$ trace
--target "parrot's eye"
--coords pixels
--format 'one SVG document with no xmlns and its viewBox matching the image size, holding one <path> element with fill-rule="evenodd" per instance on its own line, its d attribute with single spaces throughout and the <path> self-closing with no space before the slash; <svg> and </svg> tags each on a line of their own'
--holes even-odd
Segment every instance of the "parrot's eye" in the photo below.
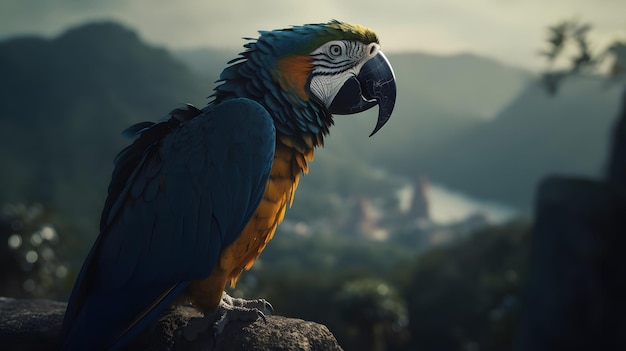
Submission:
<svg viewBox="0 0 626 351">
<path fill-rule="evenodd" d="M 342 53 L 342 49 L 340 45 L 335 44 L 330 46 L 329 51 L 332 56 L 340 56 Z"/>
<path fill-rule="evenodd" d="M 377 49 L 377 46 L 375 45 L 371 45 L 370 48 L 370 55 L 374 55 Z"/>
</svg>

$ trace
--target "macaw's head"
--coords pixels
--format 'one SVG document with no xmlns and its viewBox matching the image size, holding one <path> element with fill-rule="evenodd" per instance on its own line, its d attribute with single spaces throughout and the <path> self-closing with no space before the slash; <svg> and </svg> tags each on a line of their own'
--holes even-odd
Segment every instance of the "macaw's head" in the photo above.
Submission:
<svg viewBox="0 0 626 351">
<path fill-rule="evenodd" d="M 335 21 L 321 24 L 312 24 L 271 31 L 260 31 L 260 37 L 245 45 L 247 49 L 225 69 L 220 77 L 221 85 L 216 88 L 216 100 L 231 97 L 246 97 L 254 99 L 266 106 L 275 119 L 277 131 L 285 135 L 310 134 L 315 136 L 313 146 L 319 144 L 323 135 L 328 133 L 328 128 L 332 123 L 332 114 L 351 114 L 361 112 L 379 104 L 378 120 L 372 136 L 389 120 L 394 107 L 396 95 L 395 77 L 389 62 L 380 49 L 379 40 L 373 31 L 362 26 Z"/>
</svg>

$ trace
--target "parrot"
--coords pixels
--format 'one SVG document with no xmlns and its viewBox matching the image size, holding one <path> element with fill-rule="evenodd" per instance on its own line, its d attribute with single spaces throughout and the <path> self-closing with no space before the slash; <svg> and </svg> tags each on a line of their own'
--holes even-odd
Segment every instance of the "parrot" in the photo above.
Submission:
<svg viewBox="0 0 626 351">
<path fill-rule="evenodd" d="M 240 274 L 250 268 L 273 236 L 293 200 L 301 175 L 307 173 L 317 147 L 322 147 L 333 121 L 333 115 L 350 115 L 378 106 L 377 122 L 370 136 L 378 132 L 390 119 L 396 100 L 396 78 L 388 59 L 383 53 L 377 34 L 365 26 L 332 20 L 328 22 L 293 26 L 272 30 L 260 30 L 257 38 L 245 38 L 244 50 L 226 65 L 206 106 L 201 109 L 189 104 L 175 109 L 158 122 L 142 122 L 129 127 L 123 134 L 135 139 L 117 155 L 99 225 L 99 233 L 80 270 L 69 299 L 61 331 L 61 350 L 120 350 L 155 326 L 161 315 L 171 306 L 190 306 L 219 322 L 231 311 L 263 317 L 264 307 L 271 312 L 271 305 L 264 300 L 236 301 L 224 292 L 227 285 L 234 286 Z"/>
</svg>

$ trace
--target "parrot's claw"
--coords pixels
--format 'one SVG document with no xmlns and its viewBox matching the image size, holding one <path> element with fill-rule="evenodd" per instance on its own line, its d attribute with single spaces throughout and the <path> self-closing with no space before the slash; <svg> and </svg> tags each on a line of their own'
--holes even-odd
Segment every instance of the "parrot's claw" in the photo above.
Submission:
<svg viewBox="0 0 626 351">
<path fill-rule="evenodd" d="M 247 300 L 239 298 L 234 298 L 224 293 L 221 302 L 217 309 L 205 312 L 203 317 L 190 319 L 183 332 L 185 338 L 189 341 L 197 339 L 199 335 L 213 328 L 213 336 L 216 337 L 222 333 L 229 322 L 234 321 L 244 321 L 253 322 L 260 318 L 267 324 L 265 313 L 273 314 L 273 308 L 271 304 L 263 299 L 253 300 Z"/>
<path fill-rule="evenodd" d="M 273 306 L 269 302 L 264 299 L 247 300 L 240 298 L 236 298 L 232 297 L 225 293 L 224 293 L 222 297 L 222 303 L 224 303 L 234 307 L 242 307 L 259 310 L 263 314 L 267 314 L 272 315 L 274 312 Z"/>
</svg>

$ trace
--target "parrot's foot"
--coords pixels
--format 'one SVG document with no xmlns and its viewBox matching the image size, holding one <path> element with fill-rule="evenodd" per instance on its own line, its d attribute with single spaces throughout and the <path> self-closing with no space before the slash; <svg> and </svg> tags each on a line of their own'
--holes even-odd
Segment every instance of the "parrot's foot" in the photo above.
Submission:
<svg viewBox="0 0 626 351">
<path fill-rule="evenodd" d="M 186 339 L 190 341 L 195 340 L 198 336 L 212 328 L 214 338 L 222 333 L 227 324 L 232 321 L 246 321 L 253 322 L 260 318 L 266 321 L 265 317 L 265 313 L 273 314 L 273 308 L 271 304 L 263 299 L 253 300 L 247 300 L 239 298 L 233 298 L 224 292 L 222 299 L 217 309 L 204 312 L 204 317 L 190 319 L 183 332 Z"/>
<path fill-rule="evenodd" d="M 270 314 L 270 315 L 274 313 L 273 306 L 267 301 L 263 299 L 247 300 L 240 298 L 236 298 L 229 296 L 225 291 L 222 297 L 222 304 L 227 304 L 233 307 L 242 307 L 251 309 L 255 309 L 261 312 L 264 319 L 264 314 Z"/>
</svg>

